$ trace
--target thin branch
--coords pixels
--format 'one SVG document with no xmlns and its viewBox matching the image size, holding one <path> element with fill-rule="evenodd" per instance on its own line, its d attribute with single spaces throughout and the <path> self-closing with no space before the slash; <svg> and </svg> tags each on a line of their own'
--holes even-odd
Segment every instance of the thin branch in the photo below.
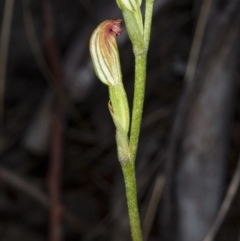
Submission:
<svg viewBox="0 0 240 241">
<path fill-rule="evenodd" d="M 52 72 L 54 76 L 54 83 L 61 89 L 60 95 L 58 95 L 54 104 L 52 126 L 51 141 L 50 160 L 48 174 L 48 186 L 50 198 L 51 206 L 50 218 L 49 223 L 50 227 L 49 240 L 52 241 L 58 241 L 62 240 L 62 231 L 61 233 L 62 225 L 62 215 L 61 210 L 59 205 L 60 201 L 60 187 L 61 173 L 63 141 L 64 121 L 66 114 L 66 108 L 64 92 L 63 77 L 58 45 L 54 35 L 54 27 L 51 0 L 44 0 L 43 3 L 43 11 L 45 27 L 44 28 L 44 43 L 50 67 Z"/>
<path fill-rule="evenodd" d="M 53 115 L 52 125 L 51 140 L 51 145 L 48 175 L 48 187 L 50 198 L 51 205 L 50 216 L 50 228 L 49 241 L 58 241 L 62 240 L 61 228 L 62 218 L 62 213 L 59 205 L 61 196 L 60 191 L 60 182 L 62 161 L 63 137 L 64 121 L 65 111 L 59 102 L 54 104 L 56 105 Z"/>
<path fill-rule="evenodd" d="M 3 17 L 2 29 L 0 43 L 0 150 L 4 145 L 4 102 L 5 92 L 6 72 L 8 56 L 10 33 L 12 18 L 14 4 L 14 0 L 5 0 L 4 16 Z"/>
</svg>

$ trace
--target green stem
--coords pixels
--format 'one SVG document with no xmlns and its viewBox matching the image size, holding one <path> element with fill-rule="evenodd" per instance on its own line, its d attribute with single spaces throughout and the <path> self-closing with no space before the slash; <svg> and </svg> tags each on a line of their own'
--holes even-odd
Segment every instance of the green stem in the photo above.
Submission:
<svg viewBox="0 0 240 241">
<path fill-rule="evenodd" d="M 132 239 L 134 241 L 142 241 L 142 234 L 139 215 L 138 211 L 137 198 L 137 192 L 135 176 L 135 162 L 137 149 L 141 123 L 143 106 L 145 88 L 146 72 L 146 61 L 147 55 L 145 51 L 141 52 L 135 52 L 135 80 L 134 95 L 133 110 L 131 128 L 129 147 L 130 151 L 130 158 L 129 162 L 121 162 L 123 171 L 126 189 L 128 209 L 130 222 L 131 231 Z"/>
<path fill-rule="evenodd" d="M 126 190 L 127 201 L 130 224 L 131 229 L 132 241 L 142 241 L 142 234 L 137 202 L 137 190 L 135 176 L 135 163 L 142 118 L 143 107 L 145 90 L 146 74 L 147 62 L 147 54 L 150 38 L 152 18 L 153 8 L 153 4 L 154 0 L 146 0 L 146 5 L 144 27 L 143 35 L 135 29 L 138 29 L 130 12 L 126 11 L 123 11 L 124 18 L 125 20 L 130 38 L 132 40 L 135 58 L 135 74 L 134 95 L 132 116 L 131 123 L 131 128 L 129 141 L 130 159 L 129 161 L 120 161 L 122 167 Z"/>
<path fill-rule="evenodd" d="M 146 48 L 148 48 L 148 47 L 150 40 L 151 27 L 152 23 L 153 8 L 154 0 L 146 0 L 146 9 L 145 13 L 144 30 L 144 43 Z"/>
<path fill-rule="evenodd" d="M 133 110 L 131 122 L 130 142 L 129 144 L 131 157 L 131 161 L 135 162 L 137 150 L 140 131 L 142 117 L 144 98 L 145 88 L 146 76 L 147 58 L 147 54 L 150 38 L 152 20 L 153 10 L 153 6 L 154 0 L 146 0 L 146 5 L 144 25 L 144 47 L 140 49 L 135 45 L 134 47 L 133 45 L 135 57 L 135 80 L 134 91 Z"/>
<path fill-rule="evenodd" d="M 134 92 L 133 109 L 131 123 L 130 141 L 129 145 L 130 149 L 131 160 L 134 164 L 136 158 L 136 154 L 137 150 L 140 131 L 141 122 L 142 118 L 143 106 L 145 89 L 146 73 L 146 62 L 147 56 L 146 51 L 143 50 L 142 54 L 141 52 L 135 53 L 135 77 Z"/>
<path fill-rule="evenodd" d="M 135 172 L 134 163 L 129 161 L 130 162 L 121 162 L 126 189 L 126 192 L 128 209 L 130 224 L 132 240 L 135 241 L 142 241 L 142 233 L 141 228 L 137 202 L 137 192 L 136 185 Z"/>
</svg>

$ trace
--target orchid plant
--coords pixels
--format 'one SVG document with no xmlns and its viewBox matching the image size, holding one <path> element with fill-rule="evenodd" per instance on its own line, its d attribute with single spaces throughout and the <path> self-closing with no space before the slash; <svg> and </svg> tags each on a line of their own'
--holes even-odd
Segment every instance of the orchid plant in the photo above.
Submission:
<svg viewBox="0 0 240 241">
<path fill-rule="evenodd" d="M 145 4 L 145 15 L 143 20 L 141 9 L 142 0 L 115 0 L 122 12 L 128 34 L 133 46 L 133 51 L 135 58 L 135 71 L 134 94 L 133 107 L 131 119 L 126 92 L 123 85 L 119 53 L 117 45 L 116 37 L 122 33 L 121 20 L 107 20 L 101 23 L 94 31 L 90 40 L 90 52 L 97 77 L 109 88 L 109 110 L 116 128 L 116 138 L 118 158 L 122 168 L 125 183 L 131 234 L 133 241 L 142 241 L 142 234 L 140 221 L 137 202 L 137 193 L 135 173 L 135 162 L 140 130 L 143 108 L 146 77 L 147 55 L 149 44 L 154 0 L 146 0 Z"/>
</svg>

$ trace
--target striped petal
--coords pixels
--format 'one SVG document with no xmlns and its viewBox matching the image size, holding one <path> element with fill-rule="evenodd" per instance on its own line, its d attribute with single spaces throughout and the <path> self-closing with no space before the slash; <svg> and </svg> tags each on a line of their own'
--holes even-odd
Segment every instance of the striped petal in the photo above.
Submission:
<svg viewBox="0 0 240 241">
<path fill-rule="evenodd" d="M 92 59 L 94 68 L 97 76 L 104 84 L 109 85 L 115 85 L 122 81 L 121 71 L 120 64 L 118 49 L 116 41 L 116 36 L 120 35 L 122 31 L 120 24 L 121 20 L 108 20 L 101 23 L 94 31 L 91 37 L 90 42 L 90 52 Z"/>
</svg>

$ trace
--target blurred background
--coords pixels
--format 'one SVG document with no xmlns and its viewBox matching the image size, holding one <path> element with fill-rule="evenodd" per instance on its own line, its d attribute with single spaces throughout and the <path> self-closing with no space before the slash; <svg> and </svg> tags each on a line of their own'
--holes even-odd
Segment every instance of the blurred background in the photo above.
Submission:
<svg viewBox="0 0 240 241">
<path fill-rule="evenodd" d="M 91 33 L 102 20 L 123 18 L 114 1 L 106 0 L 0 0 L 0 240 L 5 241 L 102 241 L 130 241 L 130 235 L 122 173 L 117 159 L 114 135 L 115 130 L 108 109 L 108 90 L 95 76 L 89 54 L 88 44 Z M 155 0 L 153 24 L 148 60 L 148 71 L 142 129 L 137 160 L 137 177 L 139 206 L 145 241 L 240 241 L 240 161 L 239 157 L 240 139 L 240 0 Z M 125 86 L 131 108 L 133 91 L 134 63 L 131 46 L 123 23 L 123 33 L 118 39 Z"/>
</svg>

